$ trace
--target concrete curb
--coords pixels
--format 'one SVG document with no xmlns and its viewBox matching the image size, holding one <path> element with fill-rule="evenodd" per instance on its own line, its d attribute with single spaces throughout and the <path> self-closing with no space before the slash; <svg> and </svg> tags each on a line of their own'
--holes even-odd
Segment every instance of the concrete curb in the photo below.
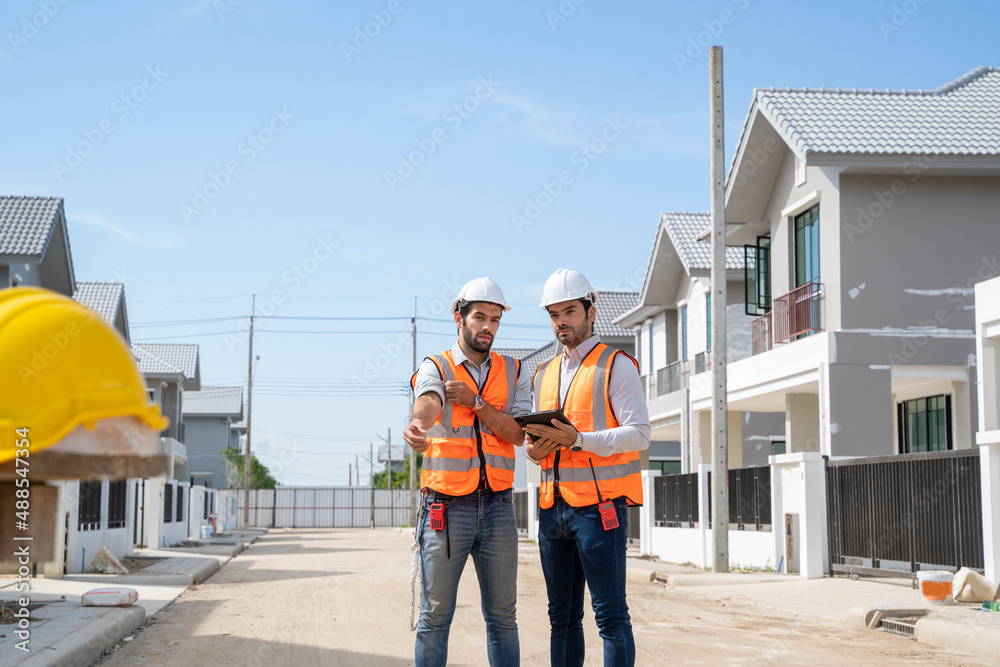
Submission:
<svg viewBox="0 0 1000 667">
<path fill-rule="evenodd" d="M 63 667 L 73 665 L 88 665 L 100 658 L 105 649 L 112 647 L 124 638 L 130 635 L 146 621 L 146 612 L 141 606 L 107 608 L 108 612 L 95 619 L 79 630 L 58 640 L 38 653 L 19 663 L 18 667 Z"/>
<path fill-rule="evenodd" d="M 666 574 L 654 573 L 656 581 L 666 579 L 667 585 L 672 588 L 707 586 L 724 586 L 796 581 L 801 579 L 796 575 L 767 575 L 727 573 L 685 574 Z"/>
<path fill-rule="evenodd" d="M 961 622 L 957 621 L 937 618 L 924 618 L 916 622 L 914 635 L 917 641 L 937 647 L 977 656 L 995 659 L 1000 655 L 1000 614 L 984 614 L 982 619 L 965 619 Z M 998 618 L 985 618 L 994 616 Z"/>
<path fill-rule="evenodd" d="M 184 559 L 175 557 L 166 559 L 165 564 L 158 564 L 153 571 L 144 570 L 133 574 L 105 575 L 72 575 L 72 580 L 105 585 L 124 585 L 188 586 L 203 582 L 220 569 L 220 561 L 215 558 Z M 196 560 L 198 561 L 186 567 L 170 571 L 169 560 L 177 560 L 182 562 Z"/>
</svg>

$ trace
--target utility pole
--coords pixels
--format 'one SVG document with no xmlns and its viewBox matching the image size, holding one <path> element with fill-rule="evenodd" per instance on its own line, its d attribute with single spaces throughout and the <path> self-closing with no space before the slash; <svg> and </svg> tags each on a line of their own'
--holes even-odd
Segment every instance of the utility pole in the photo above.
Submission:
<svg viewBox="0 0 1000 667">
<path fill-rule="evenodd" d="M 392 467 L 391 469 L 392 459 L 391 429 L 388 429 L 388 439 L 386 440 L 387 444 L 388 454 L 386 464 L 386 474 L 387 488 L 390 501 L 390 517 L 389 521 L 390 525 L 394 525 L 394 495 L 392 491 Z"/>
<path fill-rule="evenodd" d="M 371 522 L 370 526 L 372 530 L 375 526 L 375 499 L 374 476 L 374 459 L 373 444 L 370 442 L 370 455 L 369 459 L 370 465 L 370 471 L 371 477 L 370 481 L 371 503 L 370 501 L 371 509 Z"/>
<path fill-rule="evenodd" d="M 714 348 L 711 358 L 712 366 L 712 416 L 711 421 L 713 437 L 712 484 L 713 572 L 729 572 L 728 534 L 729 528 L 727 419 L 728 415 L 727 386 L 726 270 L 725 243 L 725 199 L 723 60 L 722 46 L 712 46 L 710 52 L 711 96 L 711 175 L 712 181 L 711 214 L 712 222 L 711 245 L 711 293 L 712 341 Z"/>
<path fill-rule="evenodd" d="M 360 476 L 359 455 L 356 454 L 355 468 L 356 484 L 358 486 L 360 486 Z"/>
<path fill-rule="evenodd" d="M 411 503 L 411 515 L 410 524 L 415 526 L 416 524 L 418 495 L 417 497 L 416 468 L 416 459 L 417 453 L 411 449 L 410 456 L 409 472 Z M 417 305 L 417 298 L 415 295 L 414 300 L 414 316 L 411 320 L 412 338 L 412 373 L 415 374 L 417 370 L 417 332 L 416 327 Z M 415 398 L 411 390 L 410 404 L 411 408 L 410 416 L 412 420 L 413 409 L 415 404 Z"/>
<path fill-rule="evenodd" d="M 352 486 L 352 480 L 353 476 L 352 467 L 351 469 L 352 464 L 350 462 L 349 464 L 349 468 L 348 483 L 349 487 Z"/>
<path fill-rule="evenodd" d="M 250 486 L 251 452 L 251 417 L 253 368 L 254 364 L 253 349 L 253 332 L 255 301 L 255 296 L 253 294 L 249 328 L 248 382 L 247 429 L 244 468 L 244 504 L 244 528 L 249 528 Z"/>
</svg>

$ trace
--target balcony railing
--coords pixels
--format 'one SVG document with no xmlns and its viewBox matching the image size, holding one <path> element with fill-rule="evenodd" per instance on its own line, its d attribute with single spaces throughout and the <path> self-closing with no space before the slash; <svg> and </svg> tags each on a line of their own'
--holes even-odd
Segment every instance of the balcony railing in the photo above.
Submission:
<svg viewBox="0 0 1000 667">
<path fill-rule="evenodd" d="M 771 312 L 767 312 L 751 321 L 752 352 L 753 356 L 772 349 L 773 342 L 772 329 L 772 317 Z"/>
<path fill-rule="evenodd" d="M 642 380 L 646 398 L 651 399 L 666 395 L 683 389 L 687 386 L 688 368 L 687 362 L 677 361 L 657 370 L 653 375 L 642 376 Z"/>
<path fill-rule="evenodd" d="M 822 311 L 823 283 L 813 282 L 801 286 L 792 291 L 774 299 L 772 311 L 761 316 L 752 321 L 752 353 L 757 354 L 770 350 L 775 343 L 782 343 L 811 332 L 822 331 Z"/>
<path fill-rule="evenodd" d="M 695 370 L 694 372 L 696 375 L 710 370 L 711 364 L 711 352 L 707 351 L 696 354 L 695 359 Z"/>
</svg>

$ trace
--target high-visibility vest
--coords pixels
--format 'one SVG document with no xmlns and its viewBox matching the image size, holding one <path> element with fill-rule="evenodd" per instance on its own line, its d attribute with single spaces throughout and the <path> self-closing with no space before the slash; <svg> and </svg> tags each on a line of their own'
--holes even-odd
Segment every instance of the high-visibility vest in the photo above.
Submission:
<svg viewBox="0 0 1000 667">
<path fill-rule="evenodd" d="M 599 497 L 605 500 L 625 497 L 629 505 L 640 505 L 643 500 L 639 452 L 629 452 L 603 457 L 586 451 L 574 452 L 568 448 L 561 448 L 541 461 L 541 484 L 539 492 L 539 506 L 545 510 L 553 505 L 556 489 L 561 497 L 571 506 L 582 507 L 600 503 Z M 634 358 L 599 342 L 585 357 L 570 383 L 564 404 L 560 406 L 560 374 L 563 354 L 540 365 L 534 377 L 534 391 L 538 399 L 538 410 L 543 411 L 562 408 L 565 415 L 579 432 L 600 431 L 620 426 L 611 408 L 608 392 L 612 366 L 617 355 L 622 354 L 635 363 Z"/>
<path fill-rule="evenodd" d="M 430 446 L 423 456 L 420 488 L 429 488 L 447 495 L 459 496 L 471 493 L 478 488 L 483 468 L 490 489 L 497 491 L 509 490 L 513 485 L 515 462 L 514 445 L 493 434 L 472 409 L 445 400 L 442 411 L 434 425 L 426 432 Z M 497 410 L 509 413 L 514 400 L 521 361 L 491 352 L 491 364 L 481 393 L 467 368 L 463 365 L 456 366 L 451 350 L 428 357 L 438 368 L 443 382 L 461 380 Z M 415 388 L 416 378 L 414 374 L 410 386 Z"/>
</svg>

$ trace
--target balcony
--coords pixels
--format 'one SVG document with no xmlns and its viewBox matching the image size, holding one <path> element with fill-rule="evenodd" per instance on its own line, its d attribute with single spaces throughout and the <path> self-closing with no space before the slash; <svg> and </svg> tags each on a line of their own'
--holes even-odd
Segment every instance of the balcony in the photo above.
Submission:
<svg viewBox="0 0 1000 667">
<path fill-rule="evenodd" d="M 792 291 L 774 299 L 772 311 L 761 316 L 752 321 L 752 351 L 754 355 L 770 350 L 774 344 L 788 342 L 800 336 L 815 332 L 822 331 L 822 318 L 821 307 L 823 295 L 823 283 L 812 282 L 801 286 Z"/>
<path fill-rule="evenodd" d="M 699 374 L 711 370 L 711 351 L 704 351 L 706 352 L 697 353 L 695 357 L 695 369 L 694 374 Z"/>
<path fill-rule="evenodd" d="M 647 375 L 642 378 L 646 396 L 649 400 L 684 389 L 687 385 L 688 371 L 688 362 L 676 361 L 658 370 L 652 375 Z"/>
</svg>

